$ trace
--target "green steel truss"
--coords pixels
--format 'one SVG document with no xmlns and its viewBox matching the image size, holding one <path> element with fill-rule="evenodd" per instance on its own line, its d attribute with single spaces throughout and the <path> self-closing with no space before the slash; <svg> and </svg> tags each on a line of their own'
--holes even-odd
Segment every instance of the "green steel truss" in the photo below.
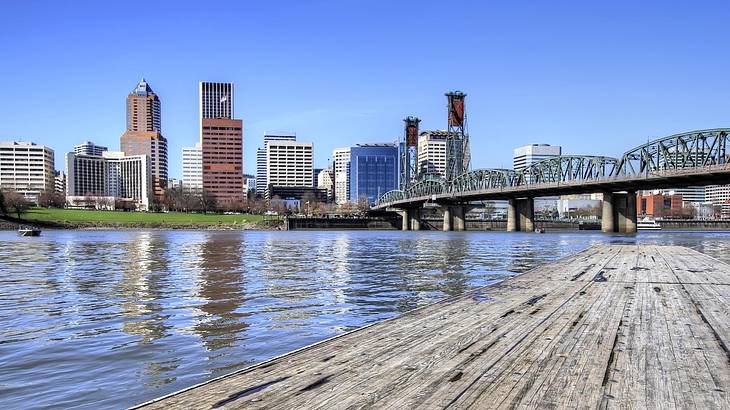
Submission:
<svg viewBox="0 0 730 410">
<path fill-rule="evenodd" d="M 622 178 L 645 178 L 657 172 L 677 170 L 727 164 L 730 160 L 726 150 L 730 128 L 694 131 L 670 136 L 658 139 L 629 150 L 619 159 L 604 156 L 568 155 L 555 157 L 536 162 L 524 169 L 519 171 L 504 169 L 478 169 L 458 175 L 451 181 L 447 181 L 438 175 L 430 174 L 423 176 L 405 191 L 397 190 L 388 192 L 379 198 L 377 206 L 386 205 L 395 202 L 441 194 L 459 195 L 472 192 L 493 190 L 530 185 L 543 185 L 569 182 L 592 181 Z"/>
</svg>

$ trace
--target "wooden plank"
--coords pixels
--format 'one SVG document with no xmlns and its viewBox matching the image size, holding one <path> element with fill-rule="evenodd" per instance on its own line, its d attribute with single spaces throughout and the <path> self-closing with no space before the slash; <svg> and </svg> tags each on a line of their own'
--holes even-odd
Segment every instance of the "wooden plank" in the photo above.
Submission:
<svg viewBox="0 0 730 410">
<path fill-rule="evenodd" d="M 300 350 L 144 405 L 148 408 L 509 408 L 517 407 L 534 408 L 729 408 L 730 368 L 730 267 L 688 248 L 645 245 L 605 245 L 591 248 L 506 281 L 412 311 L 399 317 Z"/>
</svg>

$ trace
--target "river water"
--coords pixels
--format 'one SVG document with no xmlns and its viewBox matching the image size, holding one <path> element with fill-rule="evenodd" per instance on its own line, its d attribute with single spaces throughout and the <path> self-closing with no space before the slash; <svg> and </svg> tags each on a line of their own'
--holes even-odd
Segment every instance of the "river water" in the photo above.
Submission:
<svg viewBox="0 0 730 410">
<path fill-rule="evenodd" d="M 301 347 L 529 269 L 602 242 L 645 242 L 686 245 L 730 263 L 730 233 L 684 232 L 639 233 L 635 238 L 582 232 L 544 234 L 488 232 L 297 231 L 283 232 L 141 231 L 48 231 L 38 238 L 18 238 L 14 232 L 0 232 L 0 408 L 117 408 L 133 405 L 233 371 Z"/>
</svg>

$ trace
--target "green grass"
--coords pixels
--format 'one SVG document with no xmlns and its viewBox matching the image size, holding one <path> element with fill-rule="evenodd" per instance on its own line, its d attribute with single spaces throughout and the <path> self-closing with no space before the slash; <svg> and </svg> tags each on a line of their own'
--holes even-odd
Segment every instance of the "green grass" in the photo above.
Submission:
<svg viewBox="0 0 730 410">
<path fill-rule="evenodd" d="M 23 219 L 30 221 L 62 223 L 101 223 L 124 224 L 189 224 L 202 225 L 258 223 L 264 218 L 260 215 L 243 214 L 239 215 L 183 213 L 179 212 L 159 213 L 110 211 L 84 210 L 58 209 L 32 208 L 22 215 Z"/>
</svg>

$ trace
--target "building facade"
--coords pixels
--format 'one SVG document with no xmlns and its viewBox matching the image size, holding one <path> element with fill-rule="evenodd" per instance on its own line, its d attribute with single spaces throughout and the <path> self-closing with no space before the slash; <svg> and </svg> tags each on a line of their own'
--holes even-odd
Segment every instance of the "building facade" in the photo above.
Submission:
<svg viewBox="0 0 730 410">
<path fill-rule="evenodd" d="M 268 185 L 267 172 L 267 149 L 269 141 L 296 141 L 296 133 L 266 133 L 263 138 L 264 142 L 263 148 L 257 148 L 256 179 L 256 191 L 263 193 L 265 192 Z"/>
<path fill-rule="evenodd" d="M 218 119 L 204 118 L 202 122 L 202 183 L 203 189 L 214 197 L 220 207 L 239 206 L 244 199 L 243 190 L 243 125 L 241 120 L 222 118 Z"/>
<path fill-rule="evenodd" d="M 267 181 L 268 187 L 313 187 L 313 145 L 311 142 L 291 141 L 285 141 L 269 141 L 267 145 Z"/>
<path fill-rule="evenodd" d="M 102 156 L 103 152 L 107 151 L 109 149 L 103 146 L 97 145 L 90 141 L 83 142 L 85 143 L 74 146 L 74 153 L 78 154 L 89 155 Z"/>
<path fill-rule="evenodd" d="M 55 181 L 54 190 L 57 194 L 58 193 L 65 195 L 66 191 L 66 173 L 63 171 L 56 171 L 55 174 L 54 183 Z"/>
<path fill-rule="evenodd" d="M 200 137 L 202 165 L 202 188 L 216 199 L 219 207 L 241 207 L 244 199 L 243 185 L 244 187 L 243 172 L 244 166 L 243 155 L 244 145 L 242 120 L 234 119 L 234 108 L 233 104 L 234 88 L 232 83 L 201 82 L 199 91 L 200 113 Z"/>
<path fill-rule="evenodd" d="M 161 198 L 167 186 L 168 174 L 168 147 L 166 138 L 161 134 L 161 107 L 159 98 L 143 78 L 127 97 L 126 132 L 121 136 L 120 146 L 122 151 L 128 156 L 147 155 L 151 166 L 154 196 Z"/>
<path fill-rule="evenodd" d="M 318 174 L 316 184 L 318 189 L 325 189 L 327 193 L 327 202 L 330 202 L 334 200 L 334 173 L 332 168 L 322 169 Z"/>
<path fill-rule="evenodd" d="M 201 119 L 212 118 L 225 118 L 232 119 L 234 116 L 234 87 L 233 83 L 199 82 L 199 102 Z"/>
<path fill-rule="evenodd" d="M 114 200 L 131 201 L 137 209 L 144 210 L 148 209 L 153 191 L 151 165 L 148 157 L 144 155 L 129 156 L 122 152 L 106 152 L 101 156 L 70 153 L 66 155 L 66 195 L 68 204 L 82 203 L 94 198 L 110 198 Z M 104 206 L 106 208 L 114 209 L 114 204 Z"/>
<path fill-rule="evenodd" d="M 183 190 L 198 193 L 202 191 L 203 187 L 202 147 L 200 143 L 198 143 L 193 147 L 182 147 L 182 182 Z"/>
<path fill-rule="evenodd" d="M 554 146 L 547 144 L 529 144 L 531 145 L 522 146 L 514 149 L 513 164 L 513 169 L 518 172 L 536 162 L 553 157 L 560 156 L 562 152 L 562 148 L 559 146 Z"/>
<path fill-rule="evenodd" d="M 417 145 L 417 169 L 416 171 L 418 175 L 429 174 L 434 174 L 445 178 L 447 159 L 447 141 L 448 131 L 436 130 L 434 131 L 424 131 L 420 133 Z"/>
<path fill-rule="evenodd" d="M 683 198 L 681 194 L 654 193 L 649 195 L 639 195 L 637 203 L 637 214 L 647 216 L 658 218 L 675 218 L 682 217 L 683 205 Z"/>
<path fill-rule="evenodd" d="M 37 202 L 39 194 L 44 191 L 53 192 L 55 188 L 55 162 L 54 151 L 48 147 L 30 142 L 11 142 L 0 142 L 0 189 L 17 191 L 30 201 Z"/>
<path fill-rule="evenodd" d="M 349 198 L 350 202 L 357 202 L 364 198 L 371 204 L 375 203 L 379 196 L 398 187 L 398 163 L 399 157 L 397 144 L 359 144 L 350 150 L 350 166 L 349 179 L 350 183 Z"/>
<path fill-rule="evenodd" d="M 342 204 L 349 201 L 350 177 L 349 178 L 350 168 L 350 147 L 345 148 L 337 148 L 333 150 L 333 161 L 334 183 L 334 199 L 337 204 Z"/>
<path fill-rule="evenodd" d="M 724 205 L 730 203 L 730 185 L 710 185 L 705 188 L 705 201 L 712 203 L 714 205 Z"/>
</svg>

